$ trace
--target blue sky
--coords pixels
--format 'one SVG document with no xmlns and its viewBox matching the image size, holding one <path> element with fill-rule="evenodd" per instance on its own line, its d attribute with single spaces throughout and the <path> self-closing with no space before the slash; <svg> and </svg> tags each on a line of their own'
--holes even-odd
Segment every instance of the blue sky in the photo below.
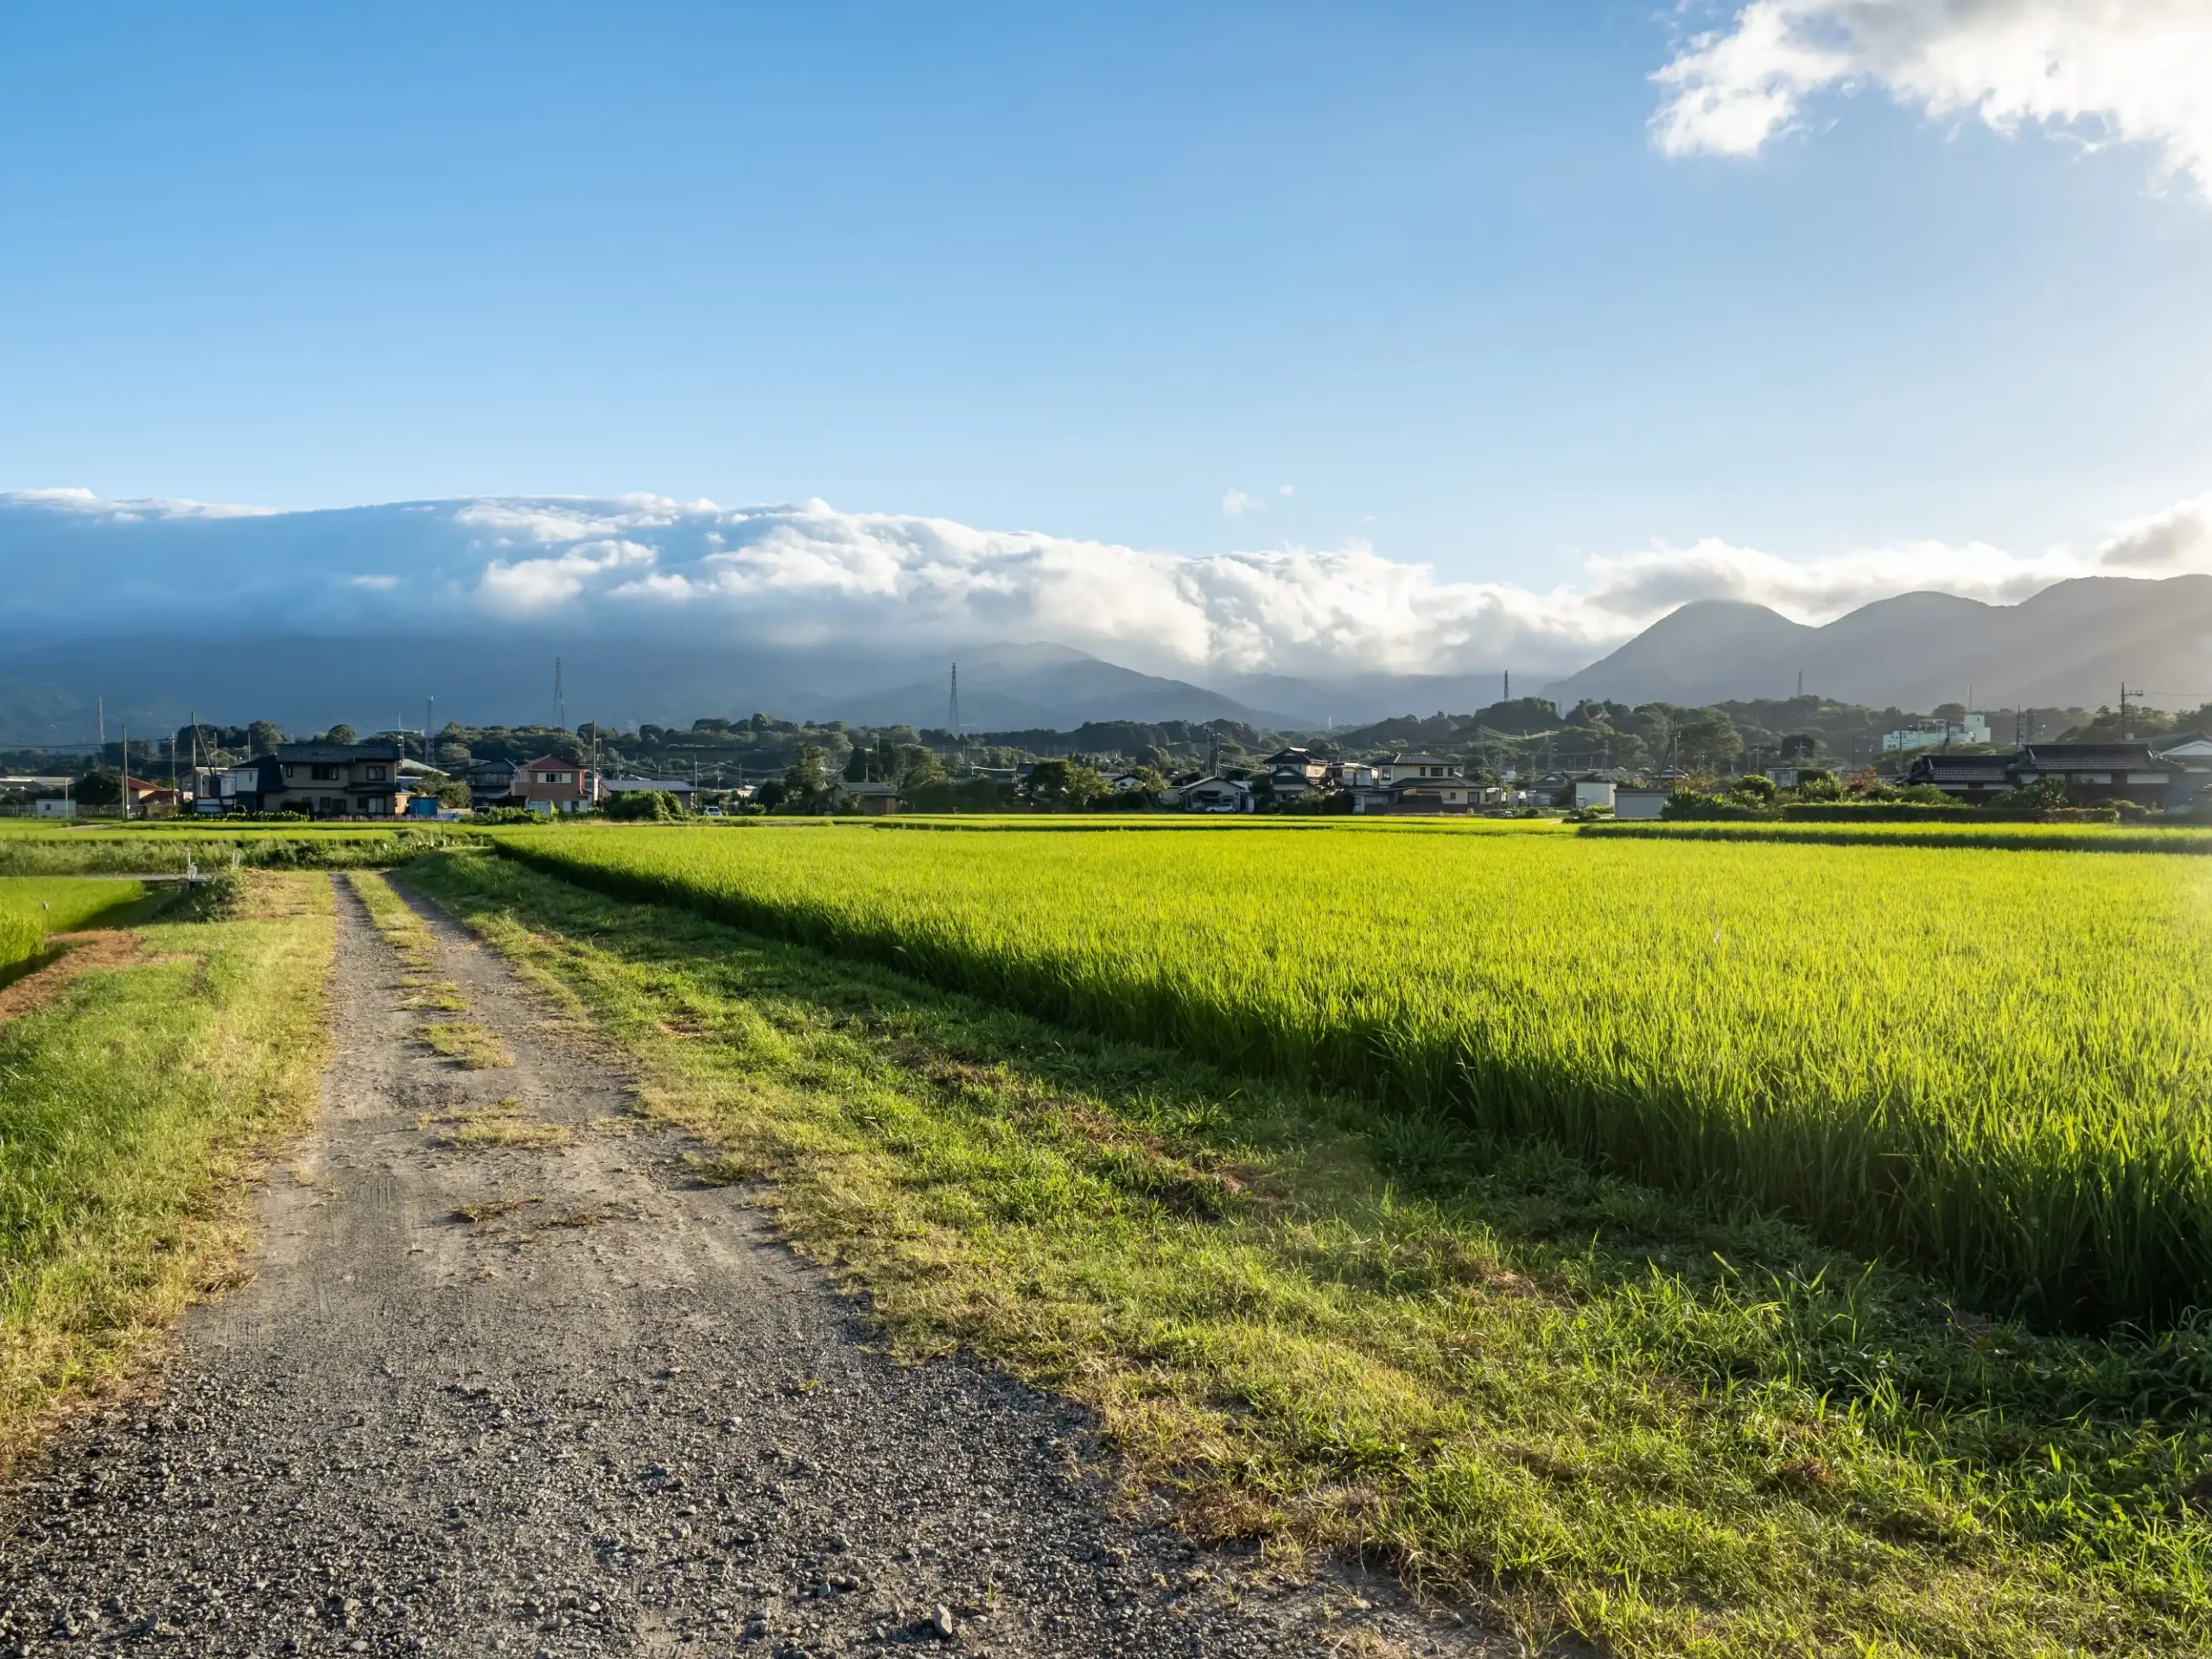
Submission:
<svg viewBox="0 0 2212 1659">
<path fill-rule="evenodd" d="M 1796 560 L 1929 539 L 2035 553 L 2212 487 L 2212 208 L 2193 175 L 2156 178 L 2156 141 L 2084 149 L 2031 123 L 2012 135 L 1871 86 L 1805 92 L 1797 124 L 1748 156 L 1662 154 L 1648 125 L 1669 93 L 1650 78 L 1731 14 L 1612 3 L 1032 5 L 131 5 L 85 3 L 0 11 L 0 484 L 299 507 L 486 493 L 649 492 L 735 504 L 805 500 L 1199 555 L 1366 541 L 1386 558 L 1541 591 L 1602 556 L 1712 538 Z"/>
</svg>

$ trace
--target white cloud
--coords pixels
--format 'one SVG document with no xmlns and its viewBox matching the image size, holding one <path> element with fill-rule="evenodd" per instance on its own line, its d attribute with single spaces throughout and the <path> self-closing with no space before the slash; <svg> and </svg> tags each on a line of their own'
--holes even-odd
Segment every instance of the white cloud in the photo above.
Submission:
<svg viewBox="0 0 2212 1659">
<path fill-rule="evenodd" d="M 170 519 L 212 519 L 272 516 L 281 510 L 248 505 L 202 502 L 183 499 L 154 498 L 124 502 L 105 499 L 80 486 L 0 491 L 0 505 L 19 504 L 40 505 L 56 511 L 78 513 L 94 520 L 131 521 L 150 516 Z"/>
<path fill-rule="evenodd" d="M 2098 563 L 2126 571 L 2162 575 L 2188 569 L 2202 569 L 2212 556 L 2212 493 L 2178 502 L 2164 512 L 2123 523 L 2097 550 Z"/>
<path fill-rule="evenodd" d="M 1807 99 L 1823 91 L 1872 84 L 1936 118 L 1973 117 L 2008 135 L 2031 123 L 2056 128 L 2088 144 L 2118 140 L 2152 146 L 2161 176 L 2185 176 L 2212 199 L 2212 6 L 2204 0 L 1751 0 L 1726 29 L 1696 35 L 1654 77 L 1669 93 L 1650 124 L 1655 143 L 1668 155 L 1702 153 L 1748 156 L 1802 124 Z"/>
<path fill-rule="evenodd" d="M 1585 559 L 1570 580 L 1543 592 L 1509 582 L 1446 581 L 1431 566 L 1393 561 L 1363 543 L 1196 557 L 1034 532 L 999 532 L 915 515 L 843 513 L 825 503 L 712 512 L 659 501 L 471 504 L 455 522 L 572 539 L 565 552 L 485 565 L 477 597 L 505 613 L 598 607 L 602 614 L 683 612 L 721 617 L 785 639 L 1054 639 L 1141 666 L 1186 671 L 1450 671 L 1513 660 L 1537 666 L 1578 666 L 1687 601 L 1719 598 L 1764 604 L 1802 621 L 1822 622 L 1879 597 L 1935 588 L 1993 603 L 2014 603 L 2060 580 L 2133 566 L 2158 575 L 2211 568 L 2210 496 L 2125 525 L 2090 555 L 2062 548 L 2022 556 L 1982 543 L 1909 542 L 1803 561 L 1713 538 Z"/>
<path fill-rule="evenodd" d="M 1814 624 L 1900 591 L 1936 589 L 2006 604 L 2074 575 L 2212 573 L 2212 494 L 2120 524 L 2093 549 L 2014 553 L 1984 543 L 1903 543 L 1800 560 L 1712 537 L 1577 560 L 1553 588 L 1446 579 L 1431 566 L 1394 560 L 1363 543 L 1194 556 L 1030 531 L 996 531 L 917 515 L 845 513 L 821 501 L 734 510 L 649 497 L 461 500 L 207 523 L 192 504 L 124 503 L 0 493 L 0 582 L 19 618 L 50 630 L 118 620 L 111 594 L 168 619 L 207 606 L 221 615 L 338 632 L 370 629 L 384 613 L 585 628 L 702 631 L 733 640 L 850 644 L 858 654 L 903 645 L 1052 639 L 1135 667 L 1184 674 L 1471 671 L 1508 664 L 1535 674 L 1578 669 L 1686 601 L 1719 598 L 1759 603 Z M 333 579 L 375 558 L 377 575 Z"/>
<path fill-rule="evenodd" d="M 1238 517 L 1249 512 L 1261 510 L 1264 504 L 1238 489 L 1230 488 L 1222 499 L 1222 510 L 1225 516 Z"/>
<path fill-rule="evenodd" d="M 655 563 L 658 556 L 653 549 L 635 541 L 610 539 L 580 543 L 559 556 L 511 562 L 495 558 L 484 567 L 475 591 L 487 609 L 515 617 L 552 610 L 584 594 L 601 576 Z M 633 577 L 613 586 L 616 591 L 637 584 Z M 570 527 L 582 528 L 580 520 Z"/>
</svg>

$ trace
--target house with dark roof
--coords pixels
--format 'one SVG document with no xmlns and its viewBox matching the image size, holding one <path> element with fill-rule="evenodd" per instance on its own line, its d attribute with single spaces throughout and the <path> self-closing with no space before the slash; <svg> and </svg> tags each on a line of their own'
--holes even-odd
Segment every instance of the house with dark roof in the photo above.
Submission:
<svg viewBox="0 0 2212 1659">
<path fill-rule="evenodd" d="M 2003 791 L 2054 778 L 2064 784 L 2070 799 L 2086 805 L 2123 801 L 2160 809 L 2188 791 L 2176 789 L 2184 774 L 2180 765 L 2159 757 L 2146 743 L 2033 743 L 2007 754 L 1922 753 L 1901 780 L 1909 785 L 1930 784 L 1967 804 L 1984 804 Z"/>
<path fill-rule="evenodd" d="M 2010 768 L 2013 757 L 2004 753 L 1959 753 L 1922 752 L 1899 781 L 1907 785 L 1932 785 L 1966 804 L 1985 804 L 1996 795 L 2016 787 Z"/>
<path fill-rule="evenodd" d="M 2023 786 L 2046 778 L 2062 779 L 2073 799 L 2091 804 L 2124 799 L 2145 806 L 2164 807 L 2181 768 L 2160 759 L 2145 742 L 2030 744 L 2014 756 L 2013 774 Z"/>
<path fill-rule="evenodd" d="M 396 742 L 374 741 L 358 744 L 308 743 L 280 745 L 273 753 L 225 770 L 219 785 L 226 810 L 259 812 L 295 812 L 318 818 L 391 818 L 404 814 L 413 786 L 400 772 L 401 754 Z"/>
</svg>

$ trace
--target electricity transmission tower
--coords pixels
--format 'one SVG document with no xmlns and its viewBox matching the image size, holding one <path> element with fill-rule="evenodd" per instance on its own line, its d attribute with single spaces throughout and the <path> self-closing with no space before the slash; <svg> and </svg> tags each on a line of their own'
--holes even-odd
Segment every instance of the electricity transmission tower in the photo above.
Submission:
<svg viewBox="0 0 2212 1659">
<path fill-rule="evenodd" d="M 957 743 L 963 736 L 959 703 L 957 661 L 951 665 L 949 697 L 947 728 Z"/>
</svg>

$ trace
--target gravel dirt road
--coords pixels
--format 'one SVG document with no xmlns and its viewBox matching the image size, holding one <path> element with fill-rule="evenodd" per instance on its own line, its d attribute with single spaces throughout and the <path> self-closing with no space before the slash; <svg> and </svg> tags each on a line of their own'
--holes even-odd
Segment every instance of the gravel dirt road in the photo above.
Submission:
<svg viewBox="0 0 2212 1659">
<path fill-rule="evenodd" d="M 680 1140 L 636 1120 L 622 1077 L 580 1053 L 493 956 L 427 906 L 443 975 L 461 986 L 468 1012 L 444 1017 L 405 1008 L 400 961 L 341 882 L 334 1046 L 319 1130 L 275 1169 L 261 1199 L 264 1240 L 245 1286 L 193 1312 L 151 1393 L 77 1420 L 15 1482 L 0 1510 L 0 1654 L 95 1653 L 141 1644 L 187 1654 L 798 1655 L 943 1650 L 1012 1656 L 1452 1653 L 1490 1646 L 1465 1626 L 1412 1610 L 1379 1585 L 1342 1576 L 1290 1585 L 1249 1556 L 1201 1551 L 1145 1517 L 1116 1514 L 1084 1414 L 960 1362 L 900 1368 L 871 1349 L 855 1308 L 783 1247 L 741 1191 L 694 1184 Z M 435 1056 L 416 1033 L 435 1017 L 477 1020 L 503 1038 L 516 1064 L 473 1071 Z"/>
</svg>

